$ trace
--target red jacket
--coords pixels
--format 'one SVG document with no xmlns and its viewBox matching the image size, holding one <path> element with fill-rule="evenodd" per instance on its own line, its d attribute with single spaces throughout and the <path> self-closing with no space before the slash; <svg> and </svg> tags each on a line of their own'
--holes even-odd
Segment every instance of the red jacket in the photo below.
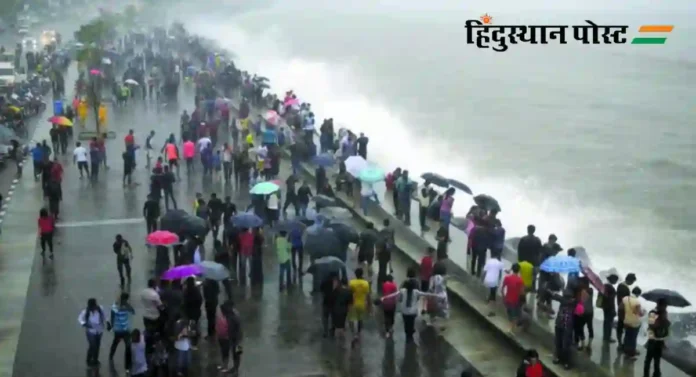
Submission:
<svg viewBox="0 0 696 377">
<path fill-rule="evenodd" d="M 53 217 L 49 216 L 47 217 L 39 217 L 38 222 L 38 224 L 39 230 L 41 234 L 45 234 L 53 232 L 55 228 L 55 221 Z"/>
</svg>

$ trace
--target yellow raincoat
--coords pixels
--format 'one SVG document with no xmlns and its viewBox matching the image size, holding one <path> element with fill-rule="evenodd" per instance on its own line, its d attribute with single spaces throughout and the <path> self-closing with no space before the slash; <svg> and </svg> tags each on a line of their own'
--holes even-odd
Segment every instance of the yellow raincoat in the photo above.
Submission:
<svg viewBox="0 0 696 377">
<path fill-rule="evenodd" d="M 88 106 L 86 101 L 83 100 L 79 102 L 79 104 L 77 110 L 79 121 L 81 125 L 84 125 L 86 121 L 88 109 Z"/>
<path fill-rule="evenodd" d="M 101 129 L 104 130 L 107 124 L 107 118 L 108 120 L 107 113 L 107 109 L 105 105 L 101 104 L 99 107 L 98 114 L 100 127 L 104 127 Z"/>
</svg>

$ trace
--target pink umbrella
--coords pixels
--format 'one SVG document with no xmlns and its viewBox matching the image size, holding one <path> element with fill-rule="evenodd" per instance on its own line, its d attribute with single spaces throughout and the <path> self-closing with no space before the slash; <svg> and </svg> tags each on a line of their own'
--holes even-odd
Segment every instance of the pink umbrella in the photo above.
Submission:
<svg viewBox="0 0 696 377">
<path fill-rule="evenodd" d="M 263 119 L 269 123 L 273 125 L 277 125 L 278 122 L 280 117 L 275 110 L 269 110 L 263 115 Z"/>
<path fill-rule="evenodd" d="M 179 237 L 175 234 L 171 232 L 167 231 L 155 231 L 147 236 L 147 244 L 155 246 L 170 246 L 179 243 Z"/>
<path fill-rule="evenodd" d="M 103 73 L 100 70 L 96 69 L 92 69 L 91 71 L 90 69 L 90 74 L 93 75 L 100 75 Z"/>
<path fill-rule="evenodd" d="M 589 266 L 581 265 L 581 270 L 584 276 L 586 276 L 592 285 L 593 287 L 597 289 L 599 293 L 604 294 L 604 284 L 601 278 L 595 273 L 591 269 Z"/>
<path fill-rule="evenodd" d="M 300 106 L 300 102 L 299 99 L 295 98 L 288 98 L 284 103 L 284 107 L 293 106 Z"/>
</svg>

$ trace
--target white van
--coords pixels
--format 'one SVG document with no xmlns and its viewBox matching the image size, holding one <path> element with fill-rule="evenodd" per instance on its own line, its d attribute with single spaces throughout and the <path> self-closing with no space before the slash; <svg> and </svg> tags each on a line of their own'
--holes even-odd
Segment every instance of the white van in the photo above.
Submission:
<svg viewBox="0 0 696 377">
<path fill-rule="evenodd" d="M 14 64 L 11 62 L 0 62 L 0 87 L 12 86 L 19 80 L 19 76 L 15 70 Z"/>
</svg>

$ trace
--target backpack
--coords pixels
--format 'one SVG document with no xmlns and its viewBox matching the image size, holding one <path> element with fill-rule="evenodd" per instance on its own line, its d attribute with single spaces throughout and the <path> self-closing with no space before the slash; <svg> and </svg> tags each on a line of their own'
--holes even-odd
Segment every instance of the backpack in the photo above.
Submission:
<svg viewBox="0 0 696 377">
<path fill-rule="evenodd" d="M 656 311 L 651 311 L 651 313 L 655 313 L 658 316 L 653 326 L 652 330 L 655 338 L 665 339 L 664 338 L 668 337 L 671 324 L 668 319 L 663 319 L 658 315 Z"/>
</svg>

